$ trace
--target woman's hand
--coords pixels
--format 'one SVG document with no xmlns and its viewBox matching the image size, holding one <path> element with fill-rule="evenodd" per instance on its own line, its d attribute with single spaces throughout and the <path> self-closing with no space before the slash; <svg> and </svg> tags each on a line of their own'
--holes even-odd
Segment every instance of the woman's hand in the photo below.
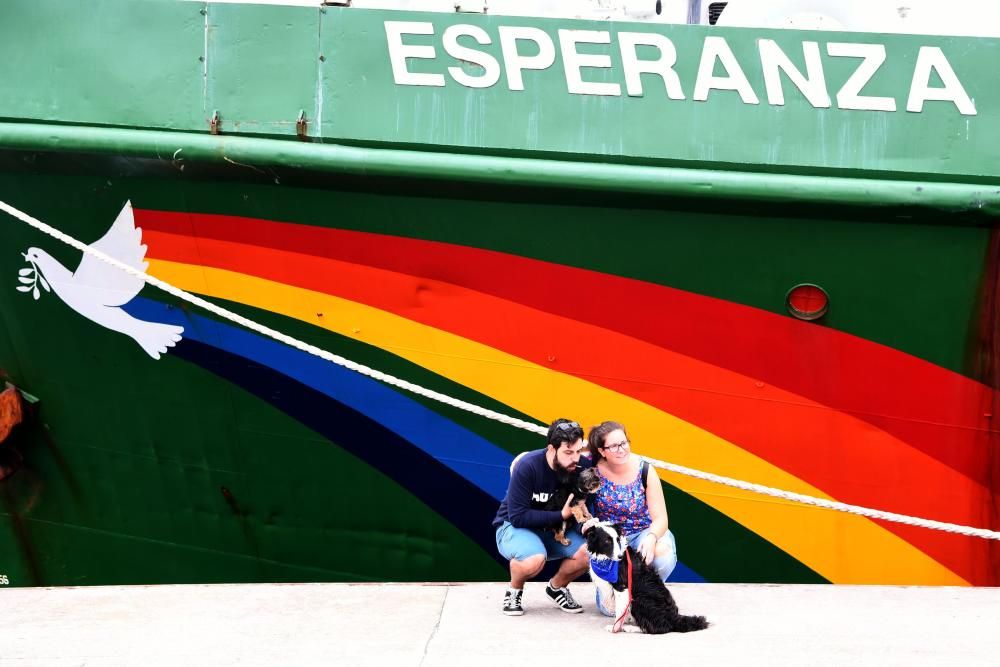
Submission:
<svg viewBox="0 0 1000 667">
<path fill-rule="evenodd" d="M 647 565 L 651 565 L 654 558 L 657 541 L 656 535 L 651 532 L 646 534 L 640 543 L 638 551 Z"/>
</svg>

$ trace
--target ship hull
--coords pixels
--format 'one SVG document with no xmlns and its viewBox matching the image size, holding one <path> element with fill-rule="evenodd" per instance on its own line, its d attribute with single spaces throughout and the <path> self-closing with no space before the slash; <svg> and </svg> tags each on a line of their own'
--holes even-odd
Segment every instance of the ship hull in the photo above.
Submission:
<svg viewBox="0 0 1000 667">
<path fill-rule="evenodd" d="M 966 525 L 990 526 L 997 498 L 988 367 L 980 363 L 996 324 L 989 303 L 997 281 L 994 232 L 976 219 L 882 210 L 704 201 L 652 195 L 625 199 L 595 192 L 451 184 L 403 178 L 365 179 L 306 170 L 189 162 L 183 170 L 163 161 L 79 153 L 7 152 L 0 163 L 0 198 L 90 245 L 102 237 L 129 201 L 152 275 L 298 341 L 447 395 L 538 424 L 566 415 L 588 426 L 609 418 L 624 421 L 638 454 L 787 490 Z M 515 453 L 541 446 L 540 436 L 397 389 L 281 343 L 147 285 L 122 308 L 134 319 L 183 327 L 183 339 L 156 360 L 129 336 L 86 318 L 54 292 L 27 293 L 14 290 L 28 248 L 41 248 L 72 272 L 82 254 L 12 218 L 0 224 L 0 272 L 12 285 L 0 291 L 0 364 L 6 379 L 41 400 L 3 446 L 24 456 L 22 465 L 0 484 L 3 502 L 0 560 L 12 585 L 52 585 L 275 581 L 419 581 L 502 580 L 506 575 L 490 526 Z M 776 501 L 675 474 L 661 473 L 683 581 L 876 583 L 997 585 L 996 559 L 987 542 Z M 829 311 L 816 322 L 791 317 L 785 295 L 800 283 L 819 284 L 829 296 Z"/>
</svg>

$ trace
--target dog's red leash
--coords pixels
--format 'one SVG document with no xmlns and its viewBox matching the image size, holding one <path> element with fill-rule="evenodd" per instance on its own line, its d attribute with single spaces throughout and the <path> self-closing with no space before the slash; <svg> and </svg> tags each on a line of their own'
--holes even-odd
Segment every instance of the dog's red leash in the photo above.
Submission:
<svg viewBox="0 0 1000 667">
<path fill-rule="evenodd" d="M 615 633 L 619 632 L 623 626 L 628 615 L 632 600 L 632 567 L 630 555 L 627 548 L 625 552 L 627 565 L 627 589 L 629 598 L 622 616 L 617 619 L 613 627 L 612 632 Z"/>
</svg>

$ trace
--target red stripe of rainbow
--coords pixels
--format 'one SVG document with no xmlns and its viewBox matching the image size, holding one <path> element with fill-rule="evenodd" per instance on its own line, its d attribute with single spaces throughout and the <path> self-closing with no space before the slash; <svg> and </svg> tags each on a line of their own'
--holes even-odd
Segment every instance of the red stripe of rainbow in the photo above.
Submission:
<svg viewBox="0 0 1000 667">
<path fill-rule="evenodd" d="M 982 430 L 969 407 L 985 397 L 983 387 L 963 377 L 891 349 L 858 338 L 739 305 L 633 280 L 473 248 L 388 236 L 221 216 L 135 211 L 153 259 L 219 268 L 339 297 L 473 340 L 543 367 L 568 374 L 645 403 L 715 434 L 841 500 L 960 523 L 983 525 L 990 495 L 981 478 L 985 465 Z M 974 540 L 891 524 L 886 527 L 970 583 L 989 581 L 988 553 Z M 779 359 L 781 348 L 802 350 L 804 336 L 818 363 L 802 372 Z M 905 471 L 905 482 L 886 483 L 884 471 Z M 674 448 L 681 459 L 686 444 L 680 441 Z"/>
</svg>

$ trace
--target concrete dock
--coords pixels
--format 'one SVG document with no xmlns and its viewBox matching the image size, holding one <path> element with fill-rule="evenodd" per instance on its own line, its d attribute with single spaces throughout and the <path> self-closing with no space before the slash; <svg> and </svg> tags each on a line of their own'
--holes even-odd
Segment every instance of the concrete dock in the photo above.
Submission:
<svg viewBox="0 0 1000 667">
<path fill-rule="evenodd" d="M 0 589 L 0 667 L 150 665 L 356 665 L 389 664 L 396 666 L 466 665 L 484 666 L 572 665 L 578 667 L 651 664 L 694 665 L 1000 665 L 1000 589 L 847 586 L 680 584 L 670 586 L 683 612 L 705 614 L 713 625 L 703 632 L 654 636 L 606 633 L 607 619 L 596 614 L 590 583 L 575 583 L 571 587 L 586 613 L 571 615 L 556 609 L 543 595 L 542 584 L 529 584 L 524 595 L 525 616 L 507 618 L 500 613 L 503 584 L 359 584 L 208 585 L 15 589 Z"/>
</svg>

